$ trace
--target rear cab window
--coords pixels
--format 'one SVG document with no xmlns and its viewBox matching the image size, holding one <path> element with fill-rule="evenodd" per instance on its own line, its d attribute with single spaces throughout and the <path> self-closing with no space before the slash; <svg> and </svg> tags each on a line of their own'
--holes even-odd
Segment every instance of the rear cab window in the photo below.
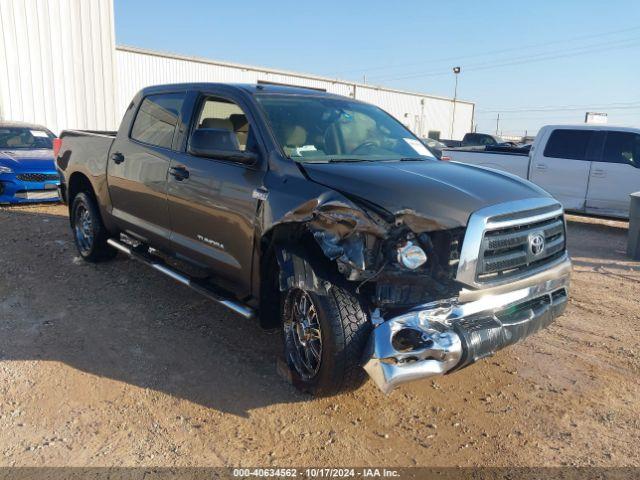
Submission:
<svg viewBox="0 0 640 480">
<path fill-rule="evenodd" d="M 147 144 L 169 149 L 172 148 L 173 140 L 183 103 L 186 95 L 182 92 L 178 93 L 156 94 L 147 96 L 141 104 L 133 123 L 130 135 L 131 139 Z"/>
<path fill-rule="evenodd" d="M 589 147 L 594 131 L 588 130 L 556 129 L 551 134 L 544 150 L 544 156 L 550 158 L 581 160 L 586 160 Z"/>
<path fill-rule="evenodd" d="M 606 138 L 602 158 L 603 162 L 627 164 L 640 169 L 640 135 L 629 132 L 609 131 Z"/>
</svg>

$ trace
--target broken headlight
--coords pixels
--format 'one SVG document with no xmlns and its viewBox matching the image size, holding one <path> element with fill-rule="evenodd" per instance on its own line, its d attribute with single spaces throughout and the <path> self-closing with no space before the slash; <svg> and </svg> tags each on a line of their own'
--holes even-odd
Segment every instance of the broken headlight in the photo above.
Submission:
<svg viewBox="0 0 640 480">
<path fill-rule="evenodd" d="M 428 258 L 423 249 L 409 241 L 407 243 L 397 248 L 397 262 L 409 270 L 414 270 L 426 263 Z"/>
</svg>

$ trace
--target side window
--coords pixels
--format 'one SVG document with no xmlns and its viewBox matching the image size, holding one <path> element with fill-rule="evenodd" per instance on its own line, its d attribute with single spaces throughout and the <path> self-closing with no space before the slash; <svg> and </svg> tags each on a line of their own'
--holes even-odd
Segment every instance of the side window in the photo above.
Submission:
<svg viewBox="0 0 640 480">
<path fill-rule="evenodd" d="M 559 129 L 552 132 L 545 148 L 544 153 L 544 157 L 581 160 L 586 160 L 587 152 L 593 132 L 589 130 L 579 130 Z"/>
<path fill-rule="evenodd" d="M 131 138 L 144 143 L 166 148 L 171 148 L 175 129 L 184 99 L 184 93 L 173 93 L 169 94 L 164 94 L 150 95 L 145 98 L 142 103 L 135 118 L 131 132 Z"/>
<path fill-rule="evenodd" d="M 247 149 L 247 144 L 251 144 L 252 140 L 250 133 L 250 126 L 247 117 L 238 105 L 228 100 L 216 98 L 207 98 L 203 104 L 196 124 L 198 129 L 217 129 L 226 130 L 233 132 L 237 144 L 234 149 L 244 151 Z"/>
<path fill-rule="evenodd" d="M 629 164 L 640 169 L 640 135 L 632 133 L 611 131 L 607 133 L 602 159 L 605 162 Z"/>
</svg>

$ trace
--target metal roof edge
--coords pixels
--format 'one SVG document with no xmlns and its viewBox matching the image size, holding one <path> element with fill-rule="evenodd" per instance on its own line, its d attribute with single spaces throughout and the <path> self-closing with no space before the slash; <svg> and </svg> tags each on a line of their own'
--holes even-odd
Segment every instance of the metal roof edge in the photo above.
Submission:
<svg viewBox="0 0 640 480">
<path fill-rule="evenodd" d="M 379 85 L 375 85 L 316 75 L 296 72 L 288 70 L 284 70 L 248 65 L 230 62 L 214 60 L 202 57 L 196 57 L 152 50 L 143 48 L 124 45 L 116 45 L 116 50 L 173 59 L 227 67 L 260 72 L 299 77 L 304 79 L 320 81 L 378 90 L 387 92 L 411 95 L 420 97 L 453 102 L 452 98 L 445 97 L 411 91 L 396 89 Z M 475 105 L 474 102 L 464 100 L 456 99 L 456 103 Z"/>
</svg>

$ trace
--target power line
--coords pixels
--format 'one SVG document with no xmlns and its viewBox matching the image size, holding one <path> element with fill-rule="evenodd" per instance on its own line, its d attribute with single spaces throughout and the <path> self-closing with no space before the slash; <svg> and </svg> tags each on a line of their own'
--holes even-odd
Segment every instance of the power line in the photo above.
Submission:
<svg viewBox="0 0 640 480">
<path fill-rule="evenodd" d="M 500 121 L 512 122 L 520 120 L 538 120 L 543 121 L 546 123 L 551 123 L 549 119 L 568 118 L 584 118 L 584 112 L 581 113 L 577 112 L 573 114 L 554 114 L 538 115 L 534 116 L 528 115 L 523 116 L 519 115 L 510 116 L 499 113 L 500 117 Z M 616 112 L 612 116 L 618 117 L 619 116 L 640 116 L 640 107 L 636 109 L 620 112 Z M 487 122 L 491 122 L 496 119 L 495 115 L 488 117 L 477 118 L 478 121 Z"/>
<path fill-rule="evenodd" d="M 513 109 L 510 107 L 491 107 L 491 109 L 477 109 L 477 111 L 495 112 L 500 111 L 500 112 L 513 111 L 540 109 L 551 109 L 556 108 L 560 109 L 569 108 L 593 108 L 593 104 L 565 104 L 561 105 L 547 105 L 529 106 Z M 607 107 L 614 106 L 626 106 L 640 104 L 640 99 L 638 100 L 634 100 L 622 102 L 614 102 L 606 104 L 599 104 Z"/>
<path fill-rule="evenodd" d="M 585 109 L 598 110 L 613 110 L 636 109 L 640 108 L 640 101 L 633 101 L 635 102 L 616 103 L 595 105 L 591 104 L 577 105 L 549 106 L 522 108 L 513 109 L 509 108 L 501 109 L 496 108 L 489 110 L 478 109 L 476 113 L 480 115 L 486 114 L 503 113 L 536 112 L 550 112 L 573 111 L 580 111 Z"/>
<path fill-rule="evenodd" d="M 574 47 L 562 53 L 544 53 L 534 54 L 524 58 L 522 56 L 507 58 L 498 61 L 490 62 L 484 62 L 465 65 L 465 70 L 480 70 L 515 64 L 529 63 L 544 60 L 584 54 L 602 50 L 605 46 L 606 50 L 612 47 L 626 47 L 628 42 L 633 42 L 633 46 L 640 39 L 640 38 L 622 39 L 579 47 Z M 394 79 L 415 78 L 425 76 L 446 75 L 449 71 L 440 70 L 428 72 L 417 72 L 401 77 L 376 77 L 380 79 Z"/>
<path fill-rule="evenodd" d="M 582 55 L 596 52 L 612 50 L 612 48 L 621 49 L 631 48 L 640 45 L 640 37 L 638 38 L 619 40 L 612 42 L 606 42 L 572 49 L 560 54 L 556 53 L 552 54 L 547 53 L 534 55 L 525 58 L 520 57 L 509 59 L 505 59 L 499 62 L 487 62 L 469 65 L 465 65 L 465 71 L 479 71 L 505 67 L 506 66 L 519 65 Z M 430 71 L 394 77 L 387 76 L 381 77 L 376 77 L 378 81 L 398 80 L 436 76 L 449 75 L 450 71 Z"/>
<path fill-rule="evenodd" d="M 640 30 L 640 27 L 627 28 L 594 34 L 587 34 L 548 42 L 524 45 L 517 47 L 488 51 L 460 56 L 450 57 L 442 57 L 438 59 L 431 59 L 427 62 L 431 64 L 438 62 L 455 63 L 463 59 L 474 58 L 493 55 L 515 51 L 519 51 L 564 43 L 591 38 L 598 38 Z M 347 73 L 360 72 L 358 73 L 383 70 L 387 70 L 425 64 L 425 61 L 420 61 L 393 65 L 377 66 L 346 70 L 329 74 L 330 77 Z"/>
</svg>

